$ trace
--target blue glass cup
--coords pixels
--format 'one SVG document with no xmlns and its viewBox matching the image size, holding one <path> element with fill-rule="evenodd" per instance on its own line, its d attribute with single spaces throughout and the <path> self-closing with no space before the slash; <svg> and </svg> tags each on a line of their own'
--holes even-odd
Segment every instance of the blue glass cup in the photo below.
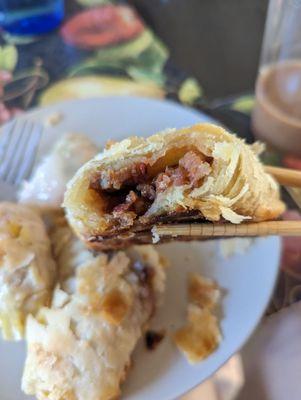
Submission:
<svg viewBox="0 0 301 400">
<path fill-rule="evenodd" d="M 5 37 L 11 42 L 29 42 L 41 35 L 48 33 L 58 27 L 64 16 L 64 0 L 0 0 L 0 26 Z"/>
</svg>

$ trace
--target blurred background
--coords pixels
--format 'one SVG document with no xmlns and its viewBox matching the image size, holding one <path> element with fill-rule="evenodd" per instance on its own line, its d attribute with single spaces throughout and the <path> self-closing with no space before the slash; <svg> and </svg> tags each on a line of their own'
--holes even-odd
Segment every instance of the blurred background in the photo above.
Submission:
<svg viewBox="0 0 301 400">
<path fill-rule="evenodd" d="M 256 77 L 268 2 L 267 0 L 184 0 L 131 0 L 132 4 L 136 6 L 142 16 L 169 48 L 171 55 L 171 60 L 179 67 L 192 74 L 201 82 L 205 92 L 210 99 L 241 93 L 253 91 Z"/>
<path fill-rule="evenodd" d="M 72 41 L 72 34 L 80 37 L 90 20 L 84 13 L 92 7 L 109 7 L 119 3 L 100 0 L 66 0 L 65 5 L 65 13 L 62 25 L 58 25 L 63 16 L 56 10 L 57 19 L 53 18 L 46 36 L 41 27 L 46 30 L 44 23 L 33 27 L 39 31 L 31 42 L 31 36 L 26 33 L 18 36 L 8 35 L 2 19 L 2 45 L 9 43 L 16 45 L 18 56 L 12 63 L 16 79 L 35 70 L 39 76 L 34 86 L 36 90 L 32 93 L 30 102 L 22 97 L 20 105 L 20 86 L 25 93 L 29 86 L 33 91 L 30 77 L 15 85 L 6 86 L 6 99 L 15 99 L 15 105 L 25 107 L 38 101 L 37 94 L 41 95 L 43 88 L 50 83 L 69 76 L 102 74 L 111 75 L 126 75 L 137 81 L 150 81 L 165 87 L 166 96 L 174 96 L 185 78 L 191 76 L 197 80 L 201 88 L 203 100 L 209 101 L 220 100 L 228 96 L 245 94 L 253 91 L 257 70 L 267 8 L 267 0 L 229 0 L 225 2 L 221 0 L 131 0 L 126 4 L 131 4 L 145 22 L 162 42 L 165 46 L 158 50 L 158 45 L 148 59 L 149 65 L 139 66 L 142 73 L 127 72 L 122 74 L 125 64 L 129 61 L 137 66 L 137 59 L 141 52 L 132 48 L 129 53 L 124 54 L 116 60 L 115 55 L 103 56 L 96 50 L 118 43 L 118 36 L 110 43 L 101 43 L 97 46 Z M 8 4 L 10 8 L 19 1 L 2 0 L 3 4 Z M 88 29 L 97 32 L 104 28 L 94 25 Z M 160 64 L 164 67 L 164 77 L 158 75 Z M 130 43 L 137 35 L 138 31 L 128 36 Z M 111 23 L 114 23 L 114 10 L 111 10 Z M 57 5 L 63 0 L 49 0 Z M 0 26 L 1 24 L 1 6 L 0 8 Z"/>
</svg>

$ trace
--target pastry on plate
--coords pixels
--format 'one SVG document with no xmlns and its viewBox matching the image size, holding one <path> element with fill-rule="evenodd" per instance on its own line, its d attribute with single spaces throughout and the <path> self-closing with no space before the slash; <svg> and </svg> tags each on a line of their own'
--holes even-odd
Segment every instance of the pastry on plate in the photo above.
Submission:
<svg viewBox="0 0 301 400">
<path fill-rule="evenodd" d="M 261 221 L 275 219 L 284 211 L 284 205 L 280 199 L 278 185 L 271 176 L 266 173 L 255 152 L 255 148 L 220 127 L 210 124 L 199 124 L 178 130 L 170 129 L 147 138 L 131 137 L 113 145 L 80 168 L 68 185 L 64 200 L 64 204 L 69 221 L 76 233 L 94 249 L 105 249 L 123 247 L 133 243 L 149 242 L 150 235 L 145 233 L 155 224 L 194 220 L 198 219 L 214 222 L 229 221 L 236 224 L 245 221 Z"/>
<path fill-rule="evenodd" d="M 44 224 L 38 214 L 24 205 L 5 202 L 0 204 L 0 326 L 3 339 L 19 340 L 23 337 L 26 318 L 29 314 L 35 315 L 40 308 L 50 303 L 56 272 L 55 264 L 52 258 L 49 239 L 45 230 Z"/>
<path fill-rule="evenodd" d="M 62 202 L 66 184 L 80 167 L 97 153 L 97 148 L 87 136 L 75 133 L 69 133 L 64 135 L 61 139 L 56 142 L 53 148 L 47 156 L 39 163 L 30 180 L 24 182 L 19 192 L 18 197 L 20 202 L 25 203 L 33 204 L 40 207 L 50 209 L 60 207 Z"/>
<path fill-rule="evenodd" d="M 175 332 L 173 336 L 173 340 L 178 348 L 186 357 L 188 361 L 192 364 L 199 362 L 206 358 L 215 351 L 221 341 L 222 337 L 219 321 L 216 315 L 215 309 L 220 305 L 221 290 L 218 285 L 214 281 L 199 274 L 193 273 L 189 275 L 188 288 L 188 293 L 187 320 L 186 324 Z"/>
<path fill-rule="evenodd" d="M 60 283 L 55 291 L 51 307 L 42 309 L 37 317 L 28 317 L 26 335 L 28 350 L 22 382 L 22 387 L 25 393 L 34 395 L 40 400 L 103 400 L 116 399 L 120 393 L 120 385 L 124 380 L 131 363 L 131 354 L 155 309 L 160 296 L 164 289 L 165 274 L 162 260 L 158 253 L 150 246 L 133 247 L 126 252 L 117 252 L 93 254 L 84 247 L 83 243 L 73 236 L 69 227 L 62 225 L 52 233 L 55 255 L 58 263 Z"/>
</svg>

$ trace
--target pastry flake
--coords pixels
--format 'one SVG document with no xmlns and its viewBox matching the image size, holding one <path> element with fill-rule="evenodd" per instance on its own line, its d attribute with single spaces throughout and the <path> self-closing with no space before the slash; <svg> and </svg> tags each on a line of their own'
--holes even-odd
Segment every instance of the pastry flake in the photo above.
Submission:
<svg viewBox="0 0 301 400">
<path fill-rule="evenodd" d="M 220 289 L 214 281 L 199 274 L 195 273 L 191 273 L 188 278 L 188 297 L 187 320 L 186 325 L 177 330 L 173 335 L 173 339 L 177 347 L 186 357 L 188 361 L 192 364 L 199 362 L 208 357 L 218 346 L 222 338 L 217 317 L 214 314 L 215 308 L 218 306 L 221 295 Z"/>
<path fill-rule="evenodd" d="M 174 337 L 174 341 L 178 348 L 183 352 L 190 363 L 194 364 L 208 357 L 218 346 L 221 340 L 221 334 L 218 325 L 218 319 L 206 308 L 202 309 L 194 305 L 190 305 L 188 309 L 188 322 L 184 327 L 175 332 Z"/>
<path fill-rule="evenodd" d="M 188 278 L 189 279 L 188 284 L 188 296 L 190 302 L 196 305 L 200 308 L 205 308 L 211 310 L 217 305 L 220 298 L 220 290 L 217 284 L 213 280 L 204 277 L 196 273 L 191 273 Z"/>
</svg>

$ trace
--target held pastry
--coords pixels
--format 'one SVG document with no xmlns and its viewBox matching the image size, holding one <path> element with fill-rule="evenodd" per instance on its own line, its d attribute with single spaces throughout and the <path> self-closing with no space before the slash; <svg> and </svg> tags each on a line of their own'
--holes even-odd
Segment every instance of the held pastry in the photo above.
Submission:
<svg viewBox="0 0 301 400">
<path fill-rule="evenodd" d="M 131 353 L 154 311 L 160 295 L 164 289 L 165 274 L 162 260 L 157 252 L 150 246 L 135 247 L 126 252 L 99 253 L 95 255 L 86 249 L 82 243 L 72 235 L 69 227 L 63 226 L 55 232 L 53 238 L 55 254 L 59 265 L 60 285 L 55 292 L 51 308 L 43 308 L 37 318 L 29 317 L 27 324 L 27 336 L 28 352 L 22 382 L 22 387 L 26 394 L 34 395 L 40 400 L 103 400 L 116 399 L 120 393 L 120 384 L 125 378 L 131 363 Z"/>
<path fill-rule="evenodd" d="M 0 203 L 0 323 L 3 339 L 20 340 L 23 336 L 26 317 L 30 314 L 36 315 L 40 308 L 50 303 L 56 272 L 55 265 L 50 250 L 50 242 L 45 230 L 44 224 L 40 217 L 32 210 L 23 205 L 10 203 Z"/>
<path fill-rule="evenodd" d="M 284 205 L 280 199 L 278 186 L 271 176 L 266 173 L 255 152 L 255 148 L 246 144 L 234 135 L 230 134 L 220 127 L 210 124 L 198 124 L 191 127 L 178 130 L 173 129 L 162 132 L 147 138 L 131 137 L 113 145 L 83 166 L 68 184 L 64 202 L 68 219 L 76 233 L 93 248 L 102 249 L 121 247 L 134 243 L 141 243 L 149 241 L 149 236 L 144 233 L 157 223 L 200 219 L 210 221 L 229 221 L 235 224 L 250 220 L 257 221 L 275 219 L 284 211 Z"/>
</svg>

